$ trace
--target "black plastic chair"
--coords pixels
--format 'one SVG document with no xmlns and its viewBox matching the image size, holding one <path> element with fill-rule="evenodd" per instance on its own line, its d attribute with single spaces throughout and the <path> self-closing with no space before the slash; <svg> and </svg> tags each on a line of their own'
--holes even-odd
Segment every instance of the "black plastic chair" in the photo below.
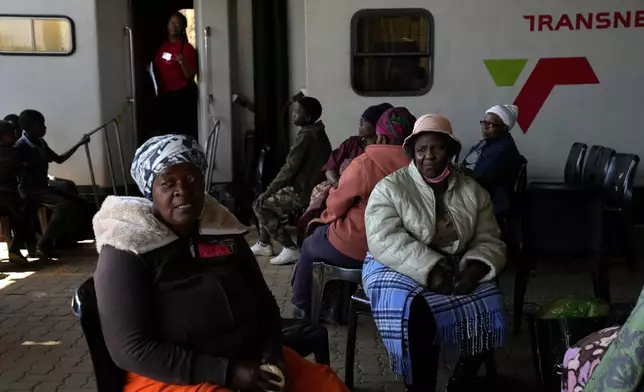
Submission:
<svg viewBox="0 0 644 392">
<path fill-rule="evenodd" d="M 564 182 L 569 185 L 580 186 L 582 182 L 582 172 L 586 153 L 588 148 L 586 144 L 577 142 L 572 144 L 566 163 L 564 173 Z"/>
<path fill-rule="evenodd" d="M 610 302 L 609 278 L 604 253 L 603 226 L 603 205 L 600 191 L 570 187 L 559 184 L 548 185 L 541 184 L 534 188 L 530 186 L 526 190 L 522 221 L 522 244 L 521 255 L 515 278 L 514 301 L 514 329 L 517 334 L 522 323 L 524 299 L 530 271 L 536 268 L 538 259 L 545 257 L 562 257 L 589 259 L 595 295 Z"/>
<path fill-rule="evenodd" d="M 600 189 L 604 185 L 611 161 L 615 154 L 615 150 L 610 148 L 595 145 L 591 147 L 586 156 L 584 168 L 582 174 L 582 187 L 590 189 Z"/>
<path fill-rule="evenodd" d="M 345 384 L 349 389 L 353 389 L 354 385 L 354 370 L 357 330 L 357 320 L 359 315 L 372 316 L 372 310 L 370 302 L 363 289 L 359 288 L 351 298 L 349 319 L 345 355 Z M 484 364 L 486 371 L 487 378 L 493 378 L 497 376 L 497 369 L 494 354 L 494 350 L 488 350 L 484 356 Z M 438 365 L 440 350 L 435 351 L 436 356 L 435 361 L 437 367 Z"/>
<path fill-rule="evenodd" d="M 603 195 L 605 218 L 605 232 L 611 246 L 617 249 L 619 254 L 623 255 L 630 268 L 634 270 L 636 262 L 633 245 L 633 203 L 632 199 L 634 180 L 640 160 L 639 156 L 631 154 L 623 154 L 619 153 L 614 155 L 610 163 L 608 171 L 603 188 Z"/>
<path fill-rule="evenodd" d="M 513 189 L 509 196 L 510 198 L 510 210 L 498 215 L 497 216 L 497 221 L 500 227 L 502 234 L 502 238 L 508 248 L 508 255 L 511 260 L 518 254 L 520 248 L 521 238 L 520 230 L 523 201 L 523 197 L 527 184 L 527 162 L 526 160 L 517 173 Z"/>
<path fill-rule="evenodd" d="M 311 311 L 311 323 L 317 325 L 319 322 L 323 295 L 326 284 L 331 281 L 342 281 L 344 283 L 360 285 L 362 281 L 362 269 L 353 269 L 337 267 L 320 262 L 313 262 L 313 271 Z M 343 303 L 344 309 L 348 308 Z M 346 300 L 349 300 L 348 295 Z"/>
<path fill-rule="evenodd" d="M 110 355 L 105 342 L 100 321 L 93 278 L 89 278 L 78 287 L 73 296 L 71 305 L 73 313 L 80 319 L 81 326 L 89 349 L 95 375 L 98 392 L 122 392 L 126 379 L 126 373 L 115 364 Z M 317 363 L 329 365 L 330 361 L 328 333 L 325 327 L 290 319 L 282 319 L 282 343 L 304 357 L 313 354 Z"/>
</svg>

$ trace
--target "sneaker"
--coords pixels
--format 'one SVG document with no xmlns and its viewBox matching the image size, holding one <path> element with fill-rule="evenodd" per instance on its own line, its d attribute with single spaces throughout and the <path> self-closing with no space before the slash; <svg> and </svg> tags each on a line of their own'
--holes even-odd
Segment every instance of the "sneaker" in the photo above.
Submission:
<svg viewBox="0 0 644 392">
<path fill-rule="evenodd" d="M 275 255 L 274 252 L 273 248 L 271 244 L 263 244 L 262 242 L 258 241 L 258 242 L 250 248 L 255 256 L 262 256 L 271 257 Z"/>
<path fill-rule="evenodd" d="M 283 248 L 280 254 L 276 257 L 270 260 L 270 264 L 278 266 L 281 265 L 285 265 L 292 264 L 296 263 L 299 259 L 300 253 L 298 249 Z"/>
</svg>

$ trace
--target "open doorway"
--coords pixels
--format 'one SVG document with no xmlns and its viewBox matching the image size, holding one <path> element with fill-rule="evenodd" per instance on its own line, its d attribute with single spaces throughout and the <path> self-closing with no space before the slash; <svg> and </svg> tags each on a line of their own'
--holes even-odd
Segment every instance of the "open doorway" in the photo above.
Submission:
<svg viewBox="0 0 644 392">
<path fill-rule="evenodd" d="M 162 46 L 168 39 L 168 21 L 171 14 L 178 11 L 182 13 L 187 19 L 186 33 L 189 43 L 196 48 L 194 0 L 131 0 L 132 27 L 134 34 L 134 59 L 136 71 L 136 82 L 137 92 L 136 103 L 138 115 L 137 127 L 139 144 L 141 144 L 151 137 L 159 134 L 164 127 L 164 111 L 160 104 L 158 94 L 159 88 L 150 71 L 149 67 Z"/>
</svg>

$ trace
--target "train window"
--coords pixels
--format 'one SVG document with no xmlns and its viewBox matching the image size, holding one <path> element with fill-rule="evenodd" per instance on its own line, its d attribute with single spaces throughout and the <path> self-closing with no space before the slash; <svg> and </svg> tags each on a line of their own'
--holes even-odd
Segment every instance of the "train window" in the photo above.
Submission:
<svg viewBox="0 0 644 392">
<path fill-rule="evenodd" d="M 351 81 L 354 92 L 366 96 L 416 96 L 425 94 L 431 89 L 433 70 L 433 18 L 430 12 L 424 9 L 371 9 L 358 11 L 353 17 L 351 25 Z"/>
<path fill-rule="evenodd" d="M 0 54 L 23 55 L 54 55 L 67 56 L 72 54 L 75 50 L 74 23 L 70 18 L 62 16 L 44 16 L 0 15 Z"/>
</svg>

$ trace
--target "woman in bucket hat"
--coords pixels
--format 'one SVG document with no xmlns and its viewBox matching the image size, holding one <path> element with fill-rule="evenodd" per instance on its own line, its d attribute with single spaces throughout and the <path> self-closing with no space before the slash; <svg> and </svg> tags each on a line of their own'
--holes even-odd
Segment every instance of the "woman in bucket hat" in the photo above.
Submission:
<svg viewBox="0 0 644 392">
<path fill-rule="evenodd" d="M 505 343 L 506 330 L 503 297 L 493 280 L 506 263 L 505 246 L 501 240 L 489 194 L 471 178 L 457 173 L 450 163 L 461 147 L 448 119 L 441 115 L 429 114 L 421 117 L 416 121 L 412 135 L 406 138 L 403 147 L 412 161 L 410 165 L 388 176 L 379 183 L 371 194 L 365 215 L 366 230 L 369 252 L 363 270 L 363 285 L 372 305 L 374 318 L 387 348 L 391 365 L 395 373 L 403 377 L 410 391 L 435 390 L 438 354 L 441 347 L 456 349 L 461 358 L 449 385 L 451 390 L 456 389 L 475 376 L 486 352 Z"/>
</svg>

